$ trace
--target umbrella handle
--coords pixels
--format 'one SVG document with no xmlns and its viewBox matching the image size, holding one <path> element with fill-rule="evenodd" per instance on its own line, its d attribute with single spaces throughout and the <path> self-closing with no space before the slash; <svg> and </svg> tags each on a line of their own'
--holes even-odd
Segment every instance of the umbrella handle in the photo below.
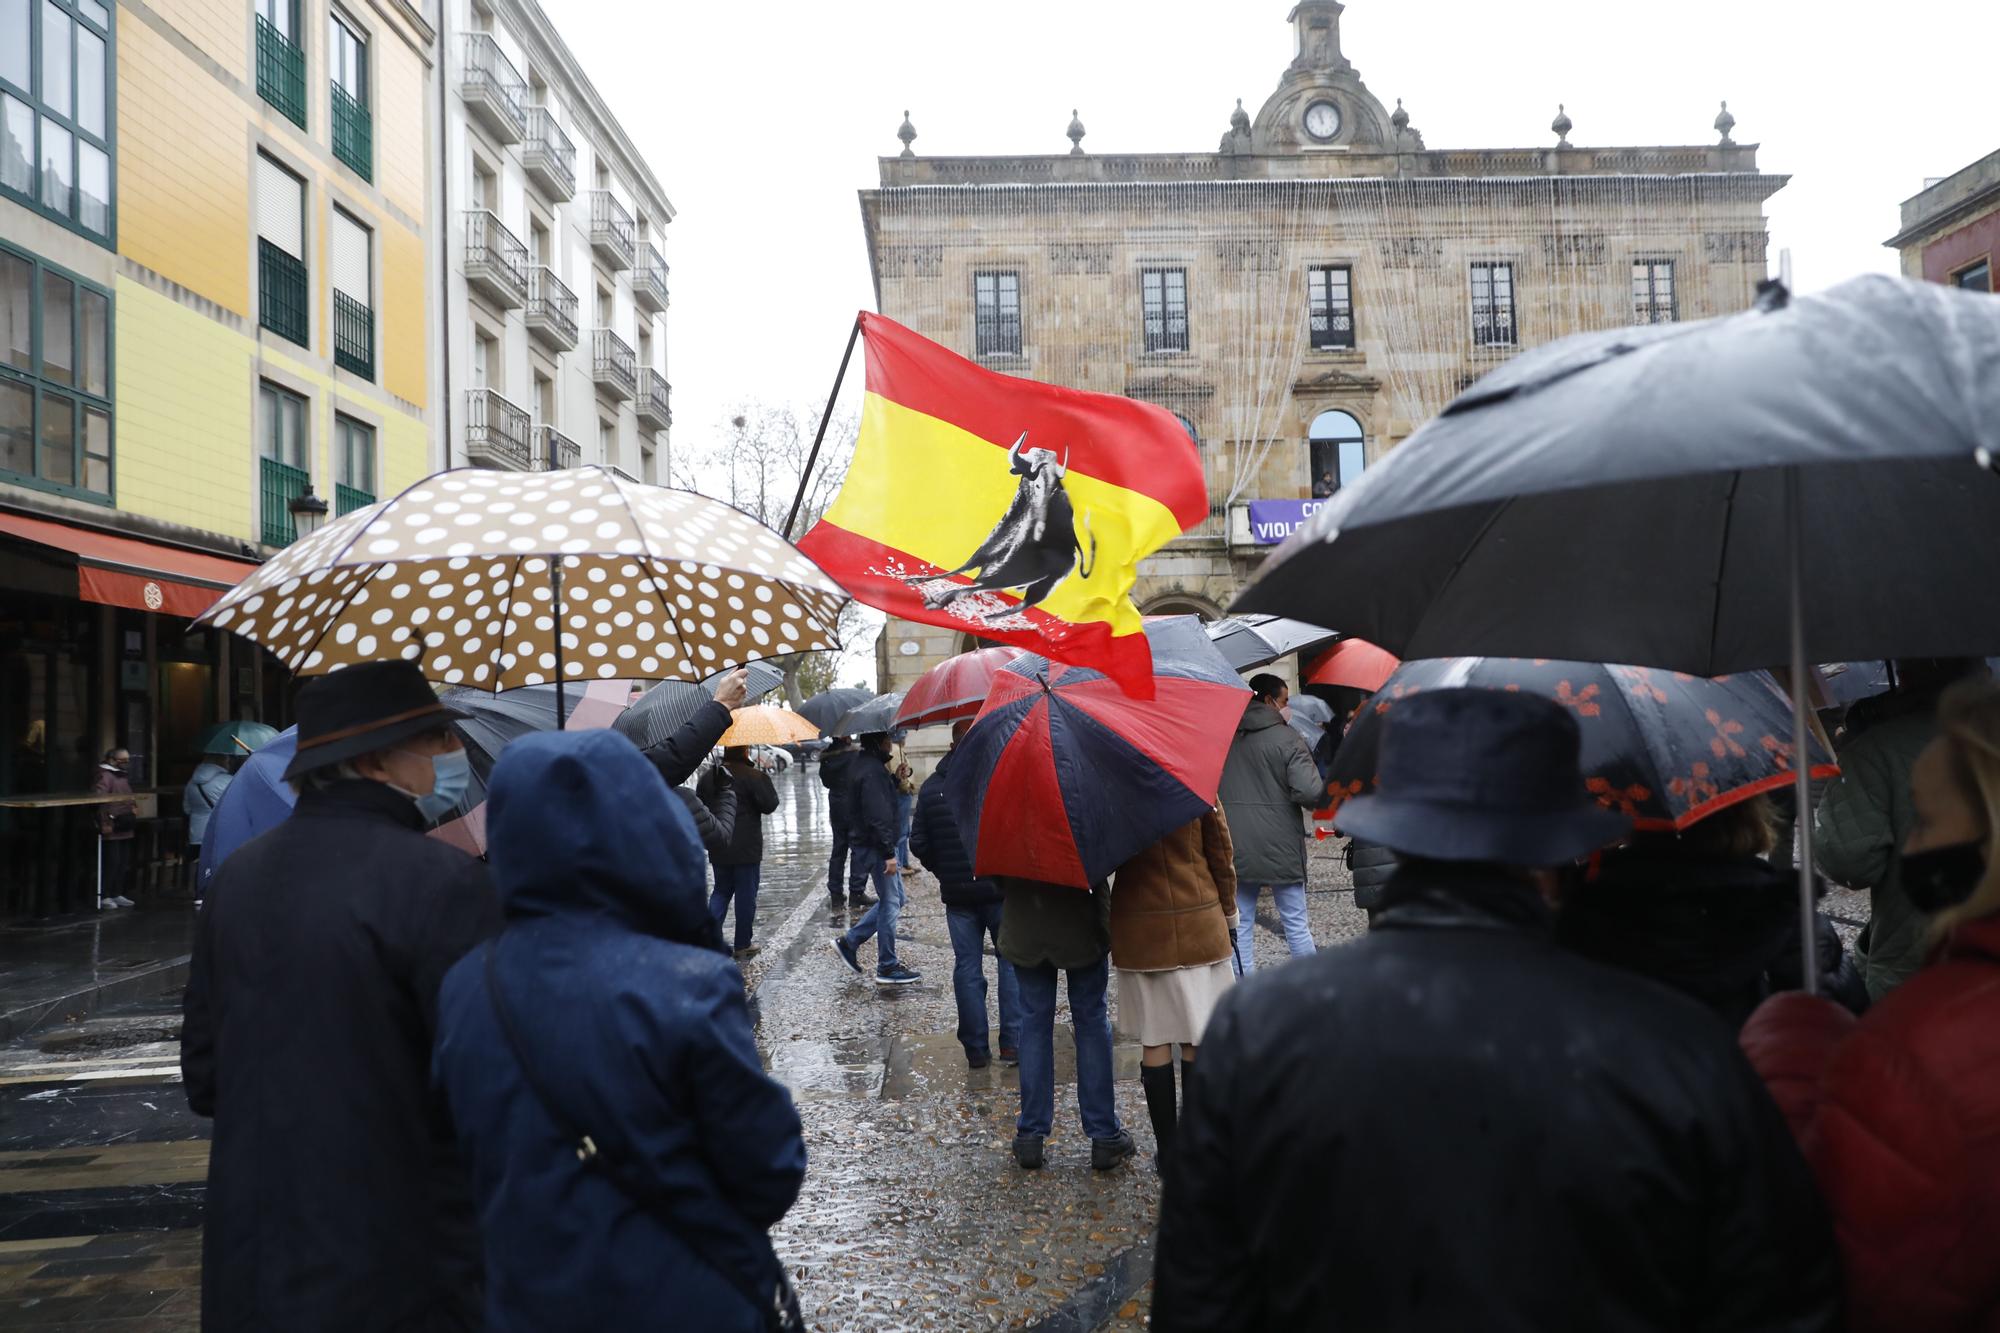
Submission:
<svg viewBox="0 0 2000 1333">
<path fill-rule="evenodd" d="M 1811 804 L 1809 742 L 1811 735 L 1806 671 L 1802 479 L 1798 466 L 1785 469 L 1784 488 L 1785 516 L 1789 539 L 1789 583 L 1791 654 L 1791 696 L 1793 707 L 1793 767 L 1795 772 L 1796 828 L 1800 831 L 1798 853 L 1801 976 L 1805 993 L 1817 995 L 1819 987 L 1814 890 L 1813 808 Z"/>
<path fill-rule="evenodd" d="M 554 646 L 554 659 L 557 732 L 564 730 L 566 723 L 566 695 L 563 652 L 564 618 L 562 567 L 565 557 L 558 554 L 551 558 L 551 577 L 553 612 L 555 625 Z"/>
</svg>

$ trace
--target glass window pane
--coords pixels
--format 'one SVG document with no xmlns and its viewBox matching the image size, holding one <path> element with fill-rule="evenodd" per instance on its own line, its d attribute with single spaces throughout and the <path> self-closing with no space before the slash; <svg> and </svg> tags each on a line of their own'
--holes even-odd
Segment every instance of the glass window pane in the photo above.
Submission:
<svg viewBox="0 0 2000 1333">
<path fill-rule="evenodd" d="M 74 283 L 45 269 L 42 275 L 42 374 L 45 379 L 65 385 L 74 383 L 73 317 Z"/>
<path fill-rule="evenodd" d="M 0 93 L 0 184 L 11 190 L 32 197 L 34 190 L 34 115 L 27 103 Z"/>
<path fill-rule="evenodd" d="M 288 395 L 280 395 L 281 449 L 280 460 L 291 466 L 301 468 L 306 466 L 304 442 L 304 401 Z"/>
<path fill-rule="evenodd" d="M 96 0 L 78 0 L 77 9 L 100 27 L 109 30 L 109 14 L 105 5 Z"/>
<path fill-rule="evenodd" d="M 31 49 L 30 18 L 30 0 L 0 0 L 0 76 L 25 92 L 31 91 L 30 56 Z"/>
<path fill-rule="evenodd" d="M 0 363 L 26 373 L 33 373 L 32 346 L 33 265 L 23 258 L 0 251 Z"/>
<path fill-rule="evenodd" d="M 86 392 L 102 397 L 110 397 L 108 379 L 110 326 L 108 297 L 93 291 L 83 290 L 78 293 L 80 316 L 79 339 L 82 365 L 81 386 Z"/>
<path fill-rule="evenodd" d="M 77 220 L 85 228 L 100 235 L 109 235 L 110 203 L 110 173 L 107 153 L 80 139 L 77 145 L 79 164 Z"/>
<path fill-rule="evenodd" d="M 111 422 L 108 414 L 100 410 L 86 407 L 84 411 L 85 431 L 85 469 L 84 484 L 87 489 L 102 494 L 109 494 L 110 487 Z"/>
<path fill-rule="evenodd" d="M 40 99 L 45 106 L 66 117 L 72 115 L 72 19 L 48 0 L 42 0 L 42 77 Z"/>
<path fill-rule="evenodd" d="M 77 31 L 77 102 L 75 120 L 83 130 L 101 137 L 105 134 L 106 117 L 105 112 L 105 44 L 103 39 L 85 29 Z"/>
<path fill-rule="evenodd" d="M 42 204 L 66 217 L 71 214 L 73 174 L 72 135 L 44 115 L 40 118 L 41 138 Z"/>
<path fill-rule="evenodd" d="M 27 386 L 10 380 L 0 380 L 0 470 L 23 475 L 33 475 L 33 390 Z"/>
<path fill-rule="evenodd" d="M 75 484 L 75 407 L 72 401 L 57 395 L 45 394 L 42 399 L 40 424 L 41 460 L 40 474 L 44 480 L 66 485 Z"/>
</svg>

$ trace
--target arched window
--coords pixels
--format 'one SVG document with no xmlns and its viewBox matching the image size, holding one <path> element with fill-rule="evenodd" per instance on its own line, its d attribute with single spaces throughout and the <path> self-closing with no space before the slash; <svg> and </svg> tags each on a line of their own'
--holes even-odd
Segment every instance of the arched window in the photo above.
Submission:
<svg viewBox="0 0 2000 1333">
<path fill-rule="evenodd" d="M 1365 467 L 1365 437 L 1359 421 L 1346 411 L 1328 410 L 1315 417 L 1309 431 L 1309 456 L 1311 493 L 1314 498 L 1327 498 L 1359 478 Z"/>
</svg>

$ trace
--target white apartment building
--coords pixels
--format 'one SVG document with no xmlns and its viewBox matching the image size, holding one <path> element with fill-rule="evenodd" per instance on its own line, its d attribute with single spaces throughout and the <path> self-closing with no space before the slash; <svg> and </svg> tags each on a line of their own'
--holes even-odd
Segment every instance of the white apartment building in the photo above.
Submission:
<svg viewBox="0 0 2000 1333">
<path fill-rule="evenodd" d="M 669 276 L 661 245 L 674 211 L 663 190 L 535 0 L 443 0 L 441 19 L 443 130 L 433 203 L 434 234 L 441 236 L 445 288 L 435 376 L 442 412 L 438 465 L 534 470 L 603 462 L 649 483 L 668 475 L 670 404 L 665 331 Z"/>
</svg>

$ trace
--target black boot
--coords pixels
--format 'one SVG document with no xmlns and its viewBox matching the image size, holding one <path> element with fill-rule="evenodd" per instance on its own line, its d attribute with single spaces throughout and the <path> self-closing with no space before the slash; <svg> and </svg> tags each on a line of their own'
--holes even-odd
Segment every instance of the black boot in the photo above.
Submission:
<svg viewBox="0 0 2000 1333">
<path fill-rule="evenodd" d="M 1156 1066 L 1141 1066 L 1141 1082 L 1157 1144 L 1156 1169 L 1164 1171 L 1164 1163 L 1171 1158 L 1177 1123 L 1176 1091 L 1172 1064 Z"/>
</svg>

